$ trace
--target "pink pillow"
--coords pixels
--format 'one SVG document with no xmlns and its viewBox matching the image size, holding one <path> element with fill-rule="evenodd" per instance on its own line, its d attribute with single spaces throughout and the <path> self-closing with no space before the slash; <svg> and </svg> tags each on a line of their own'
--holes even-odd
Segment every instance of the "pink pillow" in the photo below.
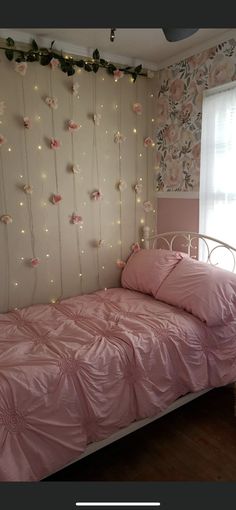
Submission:
<svg viewBox="0 0 236 510">
<path fill-rule="evenodd" d="M 178 263 L 182 259 L 182 255 L 180 253 L 163 249 L 151 249 L 147 250 L 144 249 L 132 254 L 129 258 L 126 265 L 123 270 L 121 280 L 122 287 L 152 295 L 155 297 L 158 290 L 164 280 Z"/>
<path fill-rule="evenodd" d="M 183 309 L 189 312 L 203 321 L 209 326 L 216 326 L 228 323 L 236 317 L 236 274 L 200 261 L 194 260 L 190 258 L 184 258 L 165 280 L 157 292 L 156 298 L 167 303 Z"/>
</svg>

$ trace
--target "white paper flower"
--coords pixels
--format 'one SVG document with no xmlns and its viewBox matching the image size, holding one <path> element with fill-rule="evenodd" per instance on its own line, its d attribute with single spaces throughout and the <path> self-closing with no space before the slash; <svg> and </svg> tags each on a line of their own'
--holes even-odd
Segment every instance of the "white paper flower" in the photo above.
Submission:
<svg viewBox="0 0 236 510">
<path fill-rule="evenodd" d="M 27 69 L 28 65 L 27 67 L 27 62 L 15 62 L 15 71 L 19 73 L 21 76 L 25 76 Z"/>
<path fill-rule="evenodd" d="M 6 108 L 6 105 L 4 101 L 0 101 L 0 115 L 4 115 L 4 112 Z"/>
<path fill-rule="evenodd" d="M 33 192 L 33 187 L 30 185 L 25 185 L 24 184 L 23 189 L 26 194 L 32 194 Z"/>
<path fill-rule="evenodd" d="M 31 125 L 31 122 L 29 117 L 23 117 L 23 124 L 26 129 L 30 129 Z"/>
<path fill-rule="evenodd" d="M 127 184 L 125 180 L 120 179 L 120 180 L 117 185 L 117 186 L 119 190 L 120 191 L 122 192 L 123 191 L 127 188 Z"/>
<path fill-rule="evenodd" d="M 148 70 L 147 73 L 147 77 L 150 79 L 154 78 L 154 72 L 150 70 Z"/>
<path fill-rule="evenodd" d="M 144 140 L 144 146 L 147 147 L 154 147 L 155 145 L 155 144 L 152 138 L 150 137 L 146 137 Z"/>
<path fill-rule="evenodd" d="M 123 134 L 118 131 L 117 131 L 114 136 L 114 142 L 117 143 L 121 143 L 125 141 L 126 139 L 126 138 Z"/>
<path fill-rule="evenodd" d="M 144 202 L 143 203 L 143 208 L 145 212 L 151 212 L 153 209 L 153 203 L 152 205 L 151 201 L 146 201 Z"/>
<path fill-rule="evenodd" d="M 58 99 L 55 97 L 46 97 L 45 99 L 45 103 L 51 108 L 53 109 L 57 109 L 58 107 Z"/>
<path fill-rule="evenodd" d="M 79 174 L 81 172 L 80 168 L 78 164 L 73 164 L 71 169 L 72 171 L 72 173 L 77 174 Z"/>
<path fill-rule="evenodd" d="M 139 183 L 137 183 L 134 187 L 135 193 L 137 194 L 141 194 L 143 190 L 143 184 Z"/>
<path fill-rule="evenodd" d="M 72 87 L 72 91 L 73 95 L 77 97 L 78 99 L 79 87 L 80 87 L 78 82 L 74 83 Z"/>
<path fill-rule="evenodd" d="M 101 114 L 97 113 L 96 112 L 93 116 L 93 119 L 96 126 L 99 126 L 100 124 L 101 118 L 102 118 Z"/>
<path fill-rule="evenodd" d="M 134 103 L 133 106 L 133 110 L 137 115 L 141 115 L 142 113 L 142 107 L 141 103 Z"/>
</svg>

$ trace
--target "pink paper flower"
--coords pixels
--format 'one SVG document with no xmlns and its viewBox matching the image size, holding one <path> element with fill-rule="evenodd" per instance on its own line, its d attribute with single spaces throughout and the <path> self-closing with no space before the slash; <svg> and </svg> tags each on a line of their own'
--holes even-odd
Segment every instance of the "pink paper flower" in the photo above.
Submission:
<svg viewBox="0 0 236 510">
<path fill-rule="evenodd" d="M 153 209 L 153 203 L 152 205 L 151 201 L 146 201 L 144 202 L 143 203 L 143 208 L 145 212 L 151 212 Z"/>
<path fill-rule="evenodd" d="M 73 224 L 76 224 L 83 225 L 83 220 L 81 216 L 75 213 L 73 213 L 70 218 L 70 222 Z"/>
<path fill-rule="evenodd" d="M 6 108 L 5 102 L 4 101 L 0 101 L 0 115 L 4 115 L 4 112 Z"/>
<path fill-rule="evenodd" d="M 59 194 L 53 194 L 51 200 L 54 205 L 58 204 L 62 199 L 62 196 Z"/>
<path fill-rule="evenodd" d="M 71 169 L 72 173 L 77 174 L 79 174 L 81 172 L 80 168 L 78 164 L 73 164 Z"/>
<path fill-rule="evenodd" d="M 52 58 L 50 62 L 51 69 L 54 70 L 59 67 L 60 63 L 58 59 L 54 58 Z"/>
<path fill-rule="evenodd" d="M 97 200 L 95 201 L 102 199 L 102 193 L 98 190 L 96 190 L 92 192 L 90 196 L 92 200 Z"/>
<path fill-rule="evenodd" d="M 72 120 L 71 119 L 68 123 L 68 129 L 71 133 L 72 132 L 79 130 L 81 127 L 81 125 Z"/>
<path fill-rule="evenodd" d="M 123 269 L 125 267 L 126 263 L 126 262 L 120 259 L 117 259 L 116 264 L 118 268 Z"/>
<path fill-rule="evenodd" d="M 141 103 L 134 103 L 133 106 L 133 112 L 134 112 L 139 115 L 143 114 L 142 113 L 142 107 Z"/>
<path fill-rule="evenodd" d="M 58 99 L 55 97 L 46 97 L 45 99 L 45 103 L 51 108 L 55 110 L 56 109 L 58 108 Z"/>
<path fill-rule="evenodd" d="M 117 186 L 119 190 L 120 191 L 122 192 L 123 191 L 127 188 L 127 184 L 125 180 L 120 179 L 120 181 L 119 181 Z"/>
<path fill-rule="evenodd" d="M 76 95 L 78 99 L 79 87 L 79 83 L 77 82 L 73 84 L 72 88 L 72 92 L 75 97 Z"/>
<path fill-rule="evenodd" d="M 25 76 L 27 69 L 28 65 L 27 67 L 27 62 L 15 62 L 15 71 L 19 73 L 20 75 Z"/>
<path fill-rule="evenodd" d="M 137 183 L 134 187 L 135 193 L 137 194 L 141 194 L 143 190 L 143 185 L 141 183 Z"/>
<path fill-rule="evenodd" d="M 113 73 L 113 74 L 115 81 L 117 81 L 121 78 L 123 78 L 124 74 L 124 72 L 118 69 L 116 69 Z"/>
<path fill-rule="evenodd" d="M 114 142 L 117 143 L 121 143 L 125 141 L 126 139 L 126 138 L 123 134 L 118 131 L 117 131 L 114 136 Z"/>
<path fill-rule="evenodd" d="M 23 117 L 23 123 L 25 128 L 28 129 L 31 127 L 31 122 L 29 118 L 30 117 Z"/>
<path fill-rule="evenodd" d="M 7 142 L 7 140 L 1 133 L 0 136 L 0 146 Z"/>
<path fill-rule="evenodd" d="M 25 185 L 24 184 L 23 189 L 26 194 L 32 194 L 33 192 L 33 187 L 30 185 Z"/>
<path fill-rule="evenodd" d="M 30 264 L 32 268 L 33 266 L 33 268 L 38 266 L 40 262 L 40 259 L 37 257 L 33 258 L 30 259 Z"/>
<path fill-rule="evenodd" d="M 0 221 L 6 224 L 10 224 L 14 221 L 13 220 L 12 216 L 11 216 L 7 214 L 3 215 L 2 215 L 0 219 Z"/>
<path fill-rule="evenodd" d="M 136 253 L 141 250 L 139 243 L 138 244 L 137 242 L 133 244 L 131 248 L 134 253 Z"/>
<path fill-rule="evenodd" d="M 155 144 L 152 138 L 150 137 L 146 137 L 144 140 L 144 146 L 146 147 L 150 147 L 155 146 Z"/>
<path fill-rule="evenodd" d="M 51 149 L 56 149 L 61 147 L 61 142 L 58 140 L 54 138 L 51 138 L 51 140 L 50 145 Z"/>
</svg>

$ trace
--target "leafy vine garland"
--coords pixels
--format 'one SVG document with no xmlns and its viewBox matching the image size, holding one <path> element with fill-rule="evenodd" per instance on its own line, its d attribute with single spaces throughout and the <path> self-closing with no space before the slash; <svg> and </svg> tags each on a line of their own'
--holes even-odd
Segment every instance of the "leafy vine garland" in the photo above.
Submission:
<svg viewBox="0 0 236 510">
<path fill-rule="evenodd" d="M 148 74 L 142 70 L 142 64 L 135 67 L 127 66 L 120 66 L 118 67 L 112 63 L 100 58 L 100 54 L 98 49 L 94 49 L 92 58 L 89 57 L 77 59 L 72 57 L 63 56 L 62 51 L 58 52 L 53 50 L 54 41 L 53 40 L 49 48 L 39 48 L 37 42 L 33 39 L 31 43 L 31 48 L 27 50 L 18 49 L 15 45 L 15 41 L 10 36 L 6 40 L 6 47 L 0 49 L 5 50 L 5 55 L 9 61 L 15 60 L 17 63 L 24 62 L 38 62 L 43 66 L 49 65 L 52 59 L 58 59 L 60 69 L 69 76 L 73 75 L 76 71 L 76 67 L 81 68 L 88 72 L 98 73 L 99 68 L 104 68 L 110 74 L 114 75 L 114 72 L 119 71 L 125 74 L 131 74 L 134 83 L 138 76 L 148 76 Z"/>
</svg>

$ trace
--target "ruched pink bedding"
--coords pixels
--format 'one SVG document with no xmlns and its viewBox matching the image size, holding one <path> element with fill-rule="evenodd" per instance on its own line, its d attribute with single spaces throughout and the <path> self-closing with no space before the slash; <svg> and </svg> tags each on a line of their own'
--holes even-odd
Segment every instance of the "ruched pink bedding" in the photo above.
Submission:
<svg viewBox="0 0 236 510">
<path fill-rule="evenodd" d="M 236 380 L 236 322 L 220 328 L 209 328 L 200 320 L 181 310 L 156 300 L 150 296 L 124 289 L 111 289 L 68 299 L 54 305 L 37 305 L 0 315 L 0 481 L 37 481 L 78 459 L 89 443 L 103 439 L 135 420 L 156 415 L 165 409 L 181 395 L 209 387 L 223 385 Z"/>
</svg>

